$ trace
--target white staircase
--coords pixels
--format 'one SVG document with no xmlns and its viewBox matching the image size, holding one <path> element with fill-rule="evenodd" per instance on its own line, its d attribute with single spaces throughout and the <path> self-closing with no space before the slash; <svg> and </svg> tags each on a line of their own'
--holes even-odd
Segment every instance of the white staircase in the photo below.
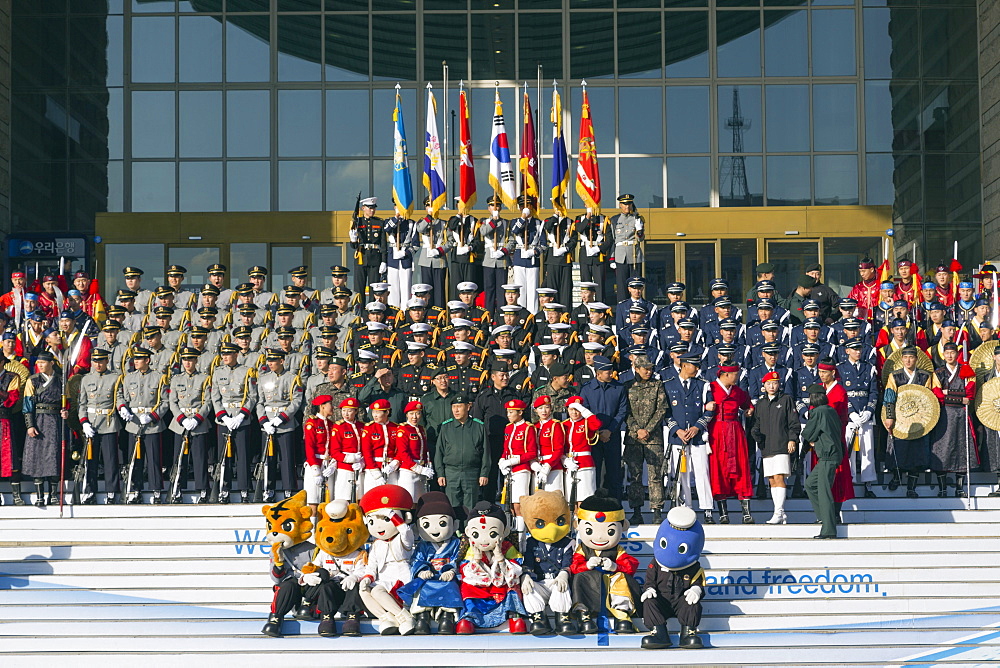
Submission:
<svg viewBox="0 0 1000 668">
<path fill-rule="evenodd" d="M 724 665 L 894 664 L 988 663 L 1000 657 L 1000 498 L 961 499 L 928 497 L 907 499 L 894 495 L 845 503 L 843 540 L 818 542 L 808 501 L 790 500 L 788 526 L 707 526 L 705 565 L 710 584 L 701 632 L 712 649 L 641 651 L 638 635 L 534 638 L 487 631 L 471 637 L 403 637 L 319 638 L 315 622 L 285 621 L 286 639 L 270 639 L 260 634 L 271 596 L 260 506 L 69 506 L 60 520 L 57 508 L 0 506 L 0 666 L 50 665 L 62 657 L 76 665 L 111 665 L 140 662 L 144 665 L 235 665 L 263 659 L 290 665 L 575 665 L 686 663 Z M 629 547 L 645 572 L 655 527 L 647 525 L 631 530 Z M 770 516 L 770 502 L 754 502 L 758 523 Z M 973 489 L 984 496 L 991 488 L 975 484 Z"/>
</svg>

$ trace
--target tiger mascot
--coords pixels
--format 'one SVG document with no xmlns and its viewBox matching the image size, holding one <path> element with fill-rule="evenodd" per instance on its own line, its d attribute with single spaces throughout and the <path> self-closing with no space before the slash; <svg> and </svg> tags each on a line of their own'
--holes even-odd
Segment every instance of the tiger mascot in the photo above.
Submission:
<svg viewBox="0 0 1000 668">
<path fill-rule="evenodd" d="M 316 546 L 308 540 L 312 536 L 311 508 L 307 505 L 306 492 L 301 491 L 293 496 L 273 505 L 266 505 L 261 509 L 266 521 L 267 538 L 271 544 L 270 574 L 273 582 L 273 597 L 267 622 L 262 629 L 263 634 L 273 637 L 282 637 L 281 626 L 284 616 L 296 606 L 296 618 L 311 618 L 310 606 L 303 603 L 303 598 L 316 595 L 303 581 L 303 568 L 310 563 Z"/>
</svg>

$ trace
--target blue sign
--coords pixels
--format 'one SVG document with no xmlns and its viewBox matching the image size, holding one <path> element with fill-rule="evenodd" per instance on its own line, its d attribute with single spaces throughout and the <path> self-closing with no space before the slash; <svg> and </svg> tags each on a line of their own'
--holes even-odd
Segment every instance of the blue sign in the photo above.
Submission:
<svg viewBox="0 0 1000 668">
<path fill-rule="evenodd" d="M 18 251 L 20 255 L 30 255 L 34 250 L 34 244 L 29 241 L 22 241 L 18 247 Z"/>
</svg>

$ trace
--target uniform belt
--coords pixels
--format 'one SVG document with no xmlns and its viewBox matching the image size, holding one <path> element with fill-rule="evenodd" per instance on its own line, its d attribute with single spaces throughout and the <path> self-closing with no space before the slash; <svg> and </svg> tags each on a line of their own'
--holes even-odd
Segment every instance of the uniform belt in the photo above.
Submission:
<svg viewBox="0 0 1000 668">
<path fill-rule="evenodd" d="M 105 415 L 110 415 L 116 411 L 112 408 L 113 409 L 103 409 L 88 407 L 87 412 L 88 414 Z"/>
<path fill-rule="evenodd" d="M 193 415 L 198 413 L 200 409 L 200 406 L 192 406 L 188 407 L 181 407 L 181 412 L 185 415 Z"/>
<path fill-rule="evenodd" d="M 130 410 L 135 414 L 151 413 L 153 408 L 147 407 L 130 407 Z"/>
<path fill-rule="evenodd" d="M 42 413 L 51 411 L 58 412 L 61 407 L 59 404 L 49 403 L 39 403 L 35 405 L 35 411 Z"/>
<path fill-rule="evenodd" d="M 864 397 L 868 395 L 868 391 L 864 390 L 853 390 L 848 392 L 847 393 L 848 397 Z"/>
<path fill-rule="evenodd" d="M 228 409 L 229 408 L 237 408 L 242 407 L 243 403 L 242 401 L 238 402 L 223 402 L 223 407 Z"/>
<path fill-rule="evenodd" d="M 627 246 L 636 245 L 638 242 L 635 240 L 626 240 L 628 241 L 624 241 L 616 242 L 616 245 Z"/>
<path fill-rule="evenodd" d="M 266 413 L 277 414 L 284 412 L 290 404 L 285 404 L 281 406 L 265 406 L 264 409 Z"/>
</svg>

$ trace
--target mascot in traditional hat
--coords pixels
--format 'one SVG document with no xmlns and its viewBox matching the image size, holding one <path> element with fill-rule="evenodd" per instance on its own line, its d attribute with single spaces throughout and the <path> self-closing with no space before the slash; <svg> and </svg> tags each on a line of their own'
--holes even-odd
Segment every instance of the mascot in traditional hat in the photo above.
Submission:
<svg viewBox="0 0 1000 668">
<path fill-rule="evenodd" d="M 368 611 L 378 619 L 377 627 L 381 635 L 411 635 L 414 631 L 414 621 L 412 615 L 401 603 L 396 594 L 397 590 L 411 579 L 409 562 L 414 550 L 414 535 L 409 523 L 411 519 L 412 498 L 407 490 L 399 486 L 386 484 L 373 487 L 362 498 L 360 503 L 372 542 L 370 546 L 365 570 L 358 584 L 361 598 Z"/>
<path fill-rule="evenodd" d="M 702 614 L 702 600 L 705 588 L 705 575 L 699 561 L 705 542 L 704 530 L 692 509 L 679 505 L 669 511 L 666 519 L 659 527 L 653 544 L 654 560 L 648 567 L 642 596 L 644 622 L 653 632 L 642 639 L 641 647 L 645 649 L 662 649 L 671 647 L 666 620 L 675 616 L 681 624 L 679 647 L 689 649 L 699 649 L 704 646 L 696 631 Z"/>
<path fill-rule="evenodd" d="M 460 565 L 461 591 L 464 607 L 457 629 L 457 634 L 472 634 L 477 627 L 491 628 L 498 626 L 509 618 L 510 633 L 521 634 L 528 632 L 523 616 L 527 614 L 520 596 L 519 582 L 522 571 L 522 556 L 515 546 L 506 539 L 510 531 L 507 512 L 495 503 L 480 501 L 473 509 L 464 531 L 469 546 L 464 550 Z"/>
<path fill-rule="evenodd" d="M 411 581 L 399 589 L 398 595 L 408 606 L 415 619 L 415 635 L 428 635 L 431 631 L 430 623 L 432 615 L 436 618 L 439 634 L 448 635 L 455 634 L 457 616 L 464 606 L 459 586 L 458 573 L 461 540 L 456 534 L 460 518 L 466 514 L 460 509 L 453 508 L 445 493 L 435 491 L 423 494 L 418 501 L 416 509 L 416 525 L 419 538 L 411 562 Z"/>
<path fill-rule="evenodd" d="M 313 526 L 310 520 L 311 511 L 306 502 L 306 491 L 302 491 L 274 505 L 265 505 L 262 510 L 267 526 L 267 538 L 271 544 L 270 574 L 274 583 L 271 607 L 267 622 L 262 630 L 265 635 L 282 638 L 281 625 L 285 615 L 295 607 L 300 606 L 299 615 L 309 615 L 308 606 L 302 606 L 305 587 L 301 581 L 303 569 L 311 560 L 315 546 L 309 539 Z"/>
<path fill-rule="evenodd" d="M 636 607 L 639 600 L 639 588 L 634 578 L 639 562 L 625 550 L 621 542 L 629 526 L 621 501 L 608 496 L 606 489 L 598 489 L 596 493 L 581 502 L 577 515 L 577 537 L 579 545 L 573 556 L 571 566 L 574 609 L 579 611 L 580 631 L 585 634 L 598 632 L 596 617 L 605 611 L 615 618 L 614 629 L 616 633 L 635 633 L 631 617 L 637 613 Z"/>
<path fill-rule="evenodd" d="M 530 616 L 529 633 L 538 636 L 550 634 L 552 630 L 545 612 L 547 604 L 556 615 L 556 632 L 562 635 L 576 635 L 579 627 L 570 615 L 572 600 L 570 589 L 570 567 L 574 554 L 575 542 L 571 536 L 572 513 L 562 491 L 536 491 L 533 495 L 520 497 L 521 512 L 529 533 L 525 544 L 521 588 L 525 607 Z"/>
<path fill-rule="evenodd" d="M 359 614 L 364 610 L 359 594 L 358 581 L 364 576 L 367 559 L 365 548 L 369 535 L 361 508 L 358 504 L 349 504 L 341 499 L 319 505 L 315 531 L 317 550 L 314 559 L 302 568 L 302 582 L 308 587 L 305 598 L 307 602 L 315 603 L 320 619 L 318 634 L 325 637 L 337 636 L 334 614 L 340 613 L 344 620 L 342 630 L 344 636 L 360 636 Z"/>
</svg>

